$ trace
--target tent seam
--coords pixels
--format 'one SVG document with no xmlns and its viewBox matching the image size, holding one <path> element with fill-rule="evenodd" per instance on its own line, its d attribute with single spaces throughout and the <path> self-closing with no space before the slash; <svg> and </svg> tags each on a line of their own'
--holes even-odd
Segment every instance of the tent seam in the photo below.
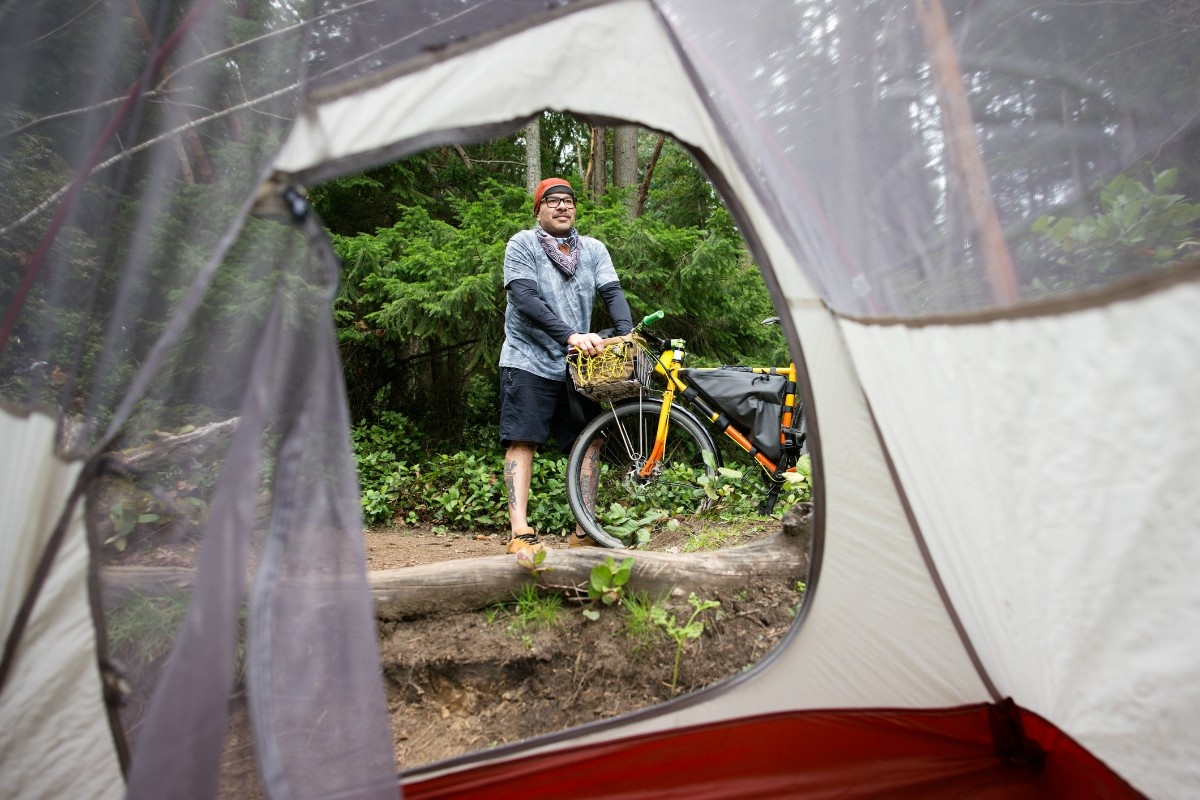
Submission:
<svg viewBox="0 0 1200 800">
<path fill-rule="evenodd" d="M 934 561 L 926 540 L 903 485 L 879 425 L 869 397 L 863 392 L 863 398 L 886 465 L 915 542 L 939 597 L 962 644 L 970 661 L 993 702 L 998 703 L 1004 699 L 985 667 L 951 599 Z"/>
</svg>

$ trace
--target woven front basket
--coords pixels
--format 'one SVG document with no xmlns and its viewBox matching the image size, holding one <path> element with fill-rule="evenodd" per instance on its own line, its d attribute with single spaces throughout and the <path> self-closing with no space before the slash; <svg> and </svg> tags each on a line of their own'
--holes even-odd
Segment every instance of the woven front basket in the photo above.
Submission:
<svg viewBox="0 0 1200 800">
<path fill-rule="evenodd" d="M 581 394 L 597 402 L 609 402 L 637 395 L 648 386 L 654 363 L 648 353 L 644 352 L 639 342 L 630 335 L 615 343 L 608 345 L 595 355 L 587 356 L 577 350 L 567 356 L 569 373 L 576 390 Z"/>
</svg>

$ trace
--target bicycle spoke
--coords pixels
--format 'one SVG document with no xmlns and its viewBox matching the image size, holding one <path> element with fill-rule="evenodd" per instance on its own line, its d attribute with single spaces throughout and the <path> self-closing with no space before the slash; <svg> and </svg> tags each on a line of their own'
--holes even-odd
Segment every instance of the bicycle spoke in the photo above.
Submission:
<svg viewBox="0 0 1200 800">
<path fill-rule="evenodd" d="M 607 546 L 634 545 L 649 538 L 650 532 L 668 518 L 684 519 L 702 513 L 709 503 L 698 478 L 714 471 L 705 461 L 704 452 L 716 453 L 712 443 L 695 421 L 681 413 L 671 415 L 663 458 L 647 475 L 640 475 L 647 454 L 653 446 L 661 405 L 660 401 L 642 401 L 623 404 L 594 421 L 581 435 L 569 461 L 568 494 L 572 508 L 583 528 Z M 590 473 L 583 464 L 588 443 L 599 439 L 603 441 L 598 454 L 598 469 Z"/>
</svg>

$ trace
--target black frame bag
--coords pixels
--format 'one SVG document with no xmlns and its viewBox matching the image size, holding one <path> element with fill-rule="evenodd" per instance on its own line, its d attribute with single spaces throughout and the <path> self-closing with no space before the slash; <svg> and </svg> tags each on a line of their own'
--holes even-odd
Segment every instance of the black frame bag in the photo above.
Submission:
<svg viewBox="0 0 1200 800">
<path fill-rule="evenodd" d="M 780 428 L 788 381 L 785 376 L 752 372 L 749 367 L 723 366 L 717 369 L 687 368 L 680 370 L 684 380 L 718 411 L 726 416 L 748 435 L 754 446 L 772 461 L 778 463 L 782 454 Z"/>
</svg>

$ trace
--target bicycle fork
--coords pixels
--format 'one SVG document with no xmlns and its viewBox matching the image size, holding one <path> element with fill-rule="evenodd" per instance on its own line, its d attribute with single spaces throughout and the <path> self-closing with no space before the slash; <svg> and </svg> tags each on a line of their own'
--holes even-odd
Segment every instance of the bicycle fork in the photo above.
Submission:
<svg viewBox="0 0 1200 800">
<path fill-rule="evenodd" d="M 674 397 L 674 390 L 668 382 L 668 388 L 663 392 L 662 400 L 655 438 L 653 446 L 639 473 L 640 478 L 648 478 L 664 455 L 671 409 Z"/>
<path fill-rule="evenodd" d="M 638 473 L 640 478 L 648 479 L 652 474 L 664 455 L 671 411 L 674 399 L 678 371 L 684 355 L 678 346 L 678 342 L 673 342 L 672 348 L 664 352 L 655 363 L 654 371 L 666 378 L 666 387 L 662 395 L 660 411 L 654 442 L 651 450 Z"/>
</svg>

